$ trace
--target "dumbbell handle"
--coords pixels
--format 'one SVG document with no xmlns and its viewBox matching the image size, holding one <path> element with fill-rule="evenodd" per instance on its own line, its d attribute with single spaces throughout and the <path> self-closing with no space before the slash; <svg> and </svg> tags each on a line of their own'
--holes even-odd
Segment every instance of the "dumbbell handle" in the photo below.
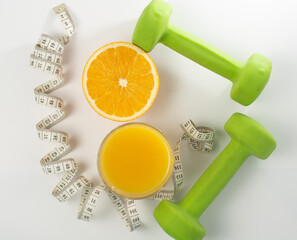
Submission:
<svg viewBox="0 0 297 240">
<path fill-rule="evenodd" d="M 239 71 L 245 64 L 228 55 L 216 48 L 199 38 L 169 23 L 166 31 L 160 40 L 160 42 L 177 52 L 210 70 L 232 81 L 234 80 Z"/>
<path fill-rule="evenodd" d="M 186 209 L 190 214 L 199 218 L 202 214 L 218 195 L 236 173 L 241 166 L 250 154 L 245 147 L 236 141 L 232 139 L 226 147 L 220 154 L 206 170 L 197 181 L 185 197 L 179 204 L 182 208 Z"/>
</svg>

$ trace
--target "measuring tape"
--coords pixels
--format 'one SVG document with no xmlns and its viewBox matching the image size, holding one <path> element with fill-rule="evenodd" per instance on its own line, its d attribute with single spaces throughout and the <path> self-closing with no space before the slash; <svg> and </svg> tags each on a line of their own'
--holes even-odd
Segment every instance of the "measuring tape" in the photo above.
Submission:
<svg viewBox="0 0 297 240">
<path fill-rule="evenodd" d="M 70 150 L 69 138 L 67 133 L 60 131 L 55 131 L 50 129 L 64 118 L 65 114 L 63 100 L 58 97 L 47 95 L 61 86 L 64 80 L 62 70 L 63 53 L 66 45 L 70 40 L 75 30 L 74 24 L 72 19 L 64 4 L 62 4 L 54 8 L 55 13 L 56 13 L 68 34 L 57 39 L 43 33 L 35 46 L 34 53 L 30 55 L 30 66 L 56 76 L 54 78 L 34 89 L 35 97 L 35 101 L 39 104 L 47 107 L 51 107 L 55 109 L 53 113 L 47 116 L 36 124 L 36 129 L 40 140 L 51 142 L 60 144 L 40 160 L 43 171 L 47 174 L 66 172 L 66 173 L 53 190 L 52 195 L 62 202 L 67 200 L 82 190 L 81 198 L 78 213 L 78 219 L 89 221 L 101 192 L 104 191 L 107 193 L 128 229 L 131 231 L 141 226 L 139 215 L 134 200 L 124 199 L 115 194 L 104 185 L 94 186 L 94 184 L 85 177 L 80 175 L 78 166 L 73 159 L 62 159 Z"/>
<path fill-rule="evenodd" d="M 172 199 L 178 190 L 182 185 L 184 180 L 182 163 L 180 154 L 181 146 L 182 141 L 187 141 L 188 145 L 194 150 L 198 151 L 209 152 L 212 150 L 215 134 L 215 130 L 211 128 L 207 127 L 196 127 L 194 123 L 190 119 L 184 123 L 180 125 L 184 133 L 182 135 L 177 143 L 173 149 L 174 164 L 174 168 L 172 173 L 173 189 L 171 190 L 165 190 L 168 181 L 163 189 L 153 195 L 151 199 L 155 200 Z"/>
<path fill-rule="evenodd" d="M 80 174 L 77 163 L 72 158 L 62 159 L 70 150 L 69 138 L 67 133 L 61 131 L 51 130 L 51 128 L 63 119 L 65 115 L 63 100 L 59 97 L 47 95 L 63 85 L 64 80 L 62 68 L 63 54 L 66 45 L 70 40 L 75 31 L 74 23 L 64 3 L 54 8 L 55 13 L 59 18 L 65 29 L 68 34 L 57 39 L 43 33 L 34 48 L 34 53 L 30 55 L 30 66 L 32 67 L 54 75 L 54 78 L 40 85 L 34 89 L 35 99 L 36 103 L 47 107 L 51 107 L 56 110 L 44 118 L 36 124 L 37 133 L 40 140 L 60 144 L 44 156 L 40 161 L 41 166 L 44 173 L 48 174 L 65 172 L 65 174 L 52 191 L 52 195 L 61 202 L 64 202 L 82 190 L 78 213 L 78 219 L 89 221 L 92 216 L 99 197 L 103 190 L 108 195 L 127 228 L 132 231 L 142 226 L 134 200 L 123 198 L 116 194 L 103 184 L 96 186 L 89 180 Z M 213 129 L 206 127 L 196 127 L 193 122 L 190 120 L 181 125 L 184 132 L 174 148 L 174 169 L 172 173 L 172 178 L 174 189 L 165 190 L 169 182 L 160 190 L 149 198 L 155 200 L 172 199 L 176 192 L 181 186 L 184 180 L 180 153 L 181 141 L 186 140 L 192 149 L 207 152 L 211 151 L 215 134 Z"/>
</svg>

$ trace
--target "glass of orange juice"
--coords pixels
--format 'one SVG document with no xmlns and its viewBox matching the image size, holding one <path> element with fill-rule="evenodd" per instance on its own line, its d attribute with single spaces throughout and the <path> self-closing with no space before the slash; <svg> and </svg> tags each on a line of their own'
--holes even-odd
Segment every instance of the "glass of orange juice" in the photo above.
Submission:
<svg viewBox="0 0 297 240">
<path fill-rule="evenodd" d="M 98 170 L 101 177 L 105 184 L 114 192 L 125 198 L 137 199 L 146 198 L 152 195 L 161 189 L 165 185 L 171 174 L 173 166 L 173 159 L 170 146 L 164 135 L 158 130 L 146 124 L 140 123 L 128 123 L 114 129 L 107 135 L 101 144 L 98 154 Z"/>
</svg>

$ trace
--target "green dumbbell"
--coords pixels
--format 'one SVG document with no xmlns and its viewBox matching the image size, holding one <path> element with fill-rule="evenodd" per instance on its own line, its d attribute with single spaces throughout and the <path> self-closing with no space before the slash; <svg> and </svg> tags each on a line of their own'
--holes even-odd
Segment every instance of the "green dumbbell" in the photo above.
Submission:
<svg viewBox="0 0 297 240">
<path fill-rule="evenodd" d="M 167 200 L 163 200 L 157 207 L 154 212 L 154 216 L 160 225 L 169 235 L 178 240 L 200 240 L 205 236 L 205 231 L 198 219 L 223 189 L 239 169 L 246 159 L 251 155 L 253 155 L 261 159 L 266 159 L 274 150 L 276 146 L 276 142 L 269 132 L 261 125 L 256 121 L 240 113 L 234 113 L 225 125 L 226 132 L 231 136 L 231 140 L 229 144 L 220 154 L 197 181 L 185 197 L 179 204 L 175 204 Z"/>
<path fill-rule="evenodd" d="M 266 85 L 270 76 L 272 65 L 271 61 L 265 57 L 256 53 L 251 56 L 245 64 L 219 50 L 197 37 L 188 33 L 177 27 L 169 23 L 169 19 L 172 12 L 172 6 L 162 0 L 153 0 L 144 10 L 138 21 L 133 34 L 132 42 L 147 52 L 150 52 L 158 42 L 162 43 L 172 49 L 197 63 L 222 76 L 232 81 L 233 85 L 231 92 L 231 98 L 241 104 L 246 106 L 251 104 L 260 94 Z"/>
</svg>

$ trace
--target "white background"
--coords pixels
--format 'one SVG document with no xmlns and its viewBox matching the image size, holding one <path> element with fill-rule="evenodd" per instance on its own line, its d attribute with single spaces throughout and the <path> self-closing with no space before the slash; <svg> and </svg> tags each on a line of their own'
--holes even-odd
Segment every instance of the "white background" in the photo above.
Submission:
<svg viewBox="0 0 297 240">
<path fill-rule="evenodd" d="M 259 52 L 273 61 L 273 70 L 269 83 L 258 99 L 251 106 L 243 107 L 229 98 L 231 82 L 205 69 L 162 45 L 158 45 L 150 54 L 158 69 L 160 77 L 160 89 L 155 102 L 150 110 L 138 120 L 157 127 L 166 135 L 173 147 L 181 133 L 180 123 L 190 118 L 196 123 L 213 127 L 217 132 L 214 152 L 209 154 L 193 152 L 184 146 L 182 155 L 184 166 L 185 184 L 174 200 L 180 201 L 195 181 L 226 145 L 230 139 L 223 129 L 224 124 L 233 112 L 242 112 L 259 121 L 272 133 L 279 145 L 270 158 L 264 161 L 250 157 L 232 180 L 199 220 L 206 230 L 206 240 L 223 240 L 278 239 L 291 240 L 297 238 L 297 214 L 296 111 L 297 27 L 296 0 L 242 0 L 180 1 L 170 1 L 174 8 L 171 18 L 172 23 L 194 34 L 241 61 L 246 61 L 252 53 Z M 38 140 L 34 125 L 51 110 L 35 104 L 33 88 L 52 77 L 28 67 L 29 57 L 41 33 L 58 35 L 64 31 L 51 9 L 62 2 L 56 0 L 38 1 L 29 0 L 24 1 L 4 1 L 0 9 L 1 42 L 0 49 L 1 89 L 0 99 L 1 109 L 1 165 L 0 169 L 1 199 L 0 239 L 28 239 L 32 240 L 73 239 L 132 239 L 156 240 L 170 239 L 157 224 L 152 214 L 158 203 L 147 200 L 137 201 L 144 227 L 132 233 L 128 232 L 106 195 L 102 194 L 92 220 L 88 223 L 76 219 L 80 194 L 62 204 L 51 196 L 51 191 L 61 176 L 42 174 L 39 159 L 55 146 Z M 74 158 L 82 169 L 83 175 L 97 183 L 96 156 L 101 141 L 108 132 L 120 124 L 100 117 L 88 104 L 83 94 L 81 80 L 83 68 L 89 56 L 102 45 L 115 41 L 131 41 L 133 30 L 137 20 L 148 0 L 70 1 L 66 3 L 76 23 L 77 31 L 65 51 L 65 85 L 53 93 L 65 100 L 67 118 L 53 128 L 68 132 L 73 150 L 66 156 Z"/>
</svg>

